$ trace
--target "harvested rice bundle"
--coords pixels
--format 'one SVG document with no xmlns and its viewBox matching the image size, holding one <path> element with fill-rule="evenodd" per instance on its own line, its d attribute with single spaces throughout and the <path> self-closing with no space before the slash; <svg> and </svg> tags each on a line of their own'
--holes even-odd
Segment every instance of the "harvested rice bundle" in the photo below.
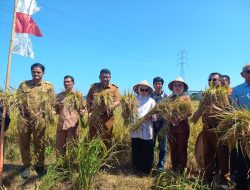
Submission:
<svg viewBox="0 0 250 190">
<path fill-rule="evenodd" d="M 46 93 L 40 92 L 32 102 L 35 103 L 35 108 L 32 104 L 32 106 L 34 109 L 32 114 L 33 116 L 35 126 L 39 126 L 40 124 L 45 122 L 46 124 L 46 126 L 53 124 L 55 122 L 54 119 L 55 111 L 54 109 L 55 95 L 51 93 Z M 29 98 L 27 98 L 27 102 L 29 102 Z M 28 106 L 30 106 L 29 103 Z"/>
<path fill-rule="evenodd" d="M 84 102 L 83 97 L 83 95 L 78 91 L 74 91 L 76 92 L 67 92 L 65 98 L 65 94 L 60 96 L 60 93 L 57 97 L 55 103 L 55 105 L 58 105 L 63 103 L 63 105 L 66 109 L 73 110 L 74 110 L 78 112 L 85 110 L 85 107 L 83 103 Z M 84 120 L 84 116 L 80 116 L 79 119 L 80 126 L 85 128 L 87 125 L 85 121 Z"/>
<path fill-rule="evenodd" d="M 190 101 L 184 100 L 180 97 L 173 101 L 168 98 L 165 99 L 161 101 L 147 114 L 136 123 L 132 129 L 132 130 L 136 130 L 141 124 L 150 118 L 155 114 L 157 114 L 165 120 L 166 122 L 171 121 L 174 119 L 179 121 L 184 119 L 191 115 L 192 111 L 192 106 Z M 167 128 L 166 128 L 161 131 L 164 131 L 164 135 L 168 130 L 168 126 L 166 125 Z"/>
<path fill-rule="evenodd" d="M 136 119 L 137 121 L 137 112 L 138 102 L 136 97 L 132 93 L 128 92 L 126 93 L 125 91 L 124 96 L 121 97 L 121 98 L 122 116 L 124 120 L 124 126 L 128 126 L 132 124 Z"/>
<path fill-rule="evenodd" d="M 96 121 L 94 122 L 98 124 L 97 125 L 101 124 L 101 117 L 104 113 L 108 115 L 111 114 L 113 114 L 113 98 L 110 93 L 104 91 L 104 92 L 99 93 L 96 97 L 94 101 L 93 112 L 91 116 L 91 120 Z"/>
<path fill-rule="evenodd" d="M 216 88 L 210 88 L 205 91 L 203 95 L 203 97 L 204 105 L 209 106 L 215 105 L 220 108 L 224 108 L 229 109 L 231 107 L 230 96 L 229 97 L 228 89 L 224 87 L 220 87 Z"/>
<path fill-rule="evenodd" d="M 235 146 L 238 150 L 239 146 L 250 158 L 250 111 L 245 109 L 241 109 L 243 110 L 234 110 L 230 112 L 224 112 L 218 116 L 221 118 L 221 121 L 217 129 L 217 130 L 223 134 L 220 139 L 222 142 L 228 145 L 230 152 Z"/>
</svg>

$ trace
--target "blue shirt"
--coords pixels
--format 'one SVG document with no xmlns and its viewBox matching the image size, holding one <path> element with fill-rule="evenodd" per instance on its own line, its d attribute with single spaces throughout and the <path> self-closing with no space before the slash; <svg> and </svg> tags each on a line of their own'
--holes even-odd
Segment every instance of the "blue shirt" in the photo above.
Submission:
<svg viewBox="0 0 250 190">
<path fill-rule="evenodd" d="M 160 94 L 156 94 L 156 92 L 153 92 L 150 97 L 155 100 L 156 103 L 159 103 L 163 98 L 167 97 L 167 94 L 166 93 L 162 91 L 162 93 Z"/>
<path fill-rule="evenodd" d="M 237 86 L 233 88 L 231 98 L 232 96 L 233 101 L 235 101 L 241 108 L 245 108 L 250 109 L 250 84 L 249 84 L 246 82 L 244 82 L 244 83 Z"/>
</svg>

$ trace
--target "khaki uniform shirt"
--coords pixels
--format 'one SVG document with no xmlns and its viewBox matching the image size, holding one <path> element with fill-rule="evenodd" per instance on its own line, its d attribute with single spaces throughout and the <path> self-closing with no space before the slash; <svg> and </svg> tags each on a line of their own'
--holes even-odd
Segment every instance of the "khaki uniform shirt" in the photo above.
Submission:
<svg viewBox="0 0 250 190">
<path fill-rule="evenodd" d="M 18 89 L 19 93 L 21 93 L 22 99 L 22 108 L 28 108 L 31 110 L 31 114 L 34 114 L 45 111 L 45 103 L 49 101 L 51 101 L 51 107 L 54 96 L 54 92 L 53 85 L 49 82 L 42 80 L 39 84 L 35 84 L 32 79 L 27 81 L 23 81 L 20 85 Z M 31 116 L 29 115 L 25 115 L 27 114 L 21 111 L 21 115 L 26 116 Z"/>
<path fill-rule="evenodd" d="M 78 103 L 74 102 L 70 101 L 71 102 L 67 102 L 67 93 L 65 90 L 57 95 L 55 109 L 56 107 L 56 111 L 59 115 L 59 120 L 57 129 L 58 131 L 62 130 L 66 130 L 73 127 L 77 127 L 77 123 L 79 120 L 80 116 L 79 111 L 81 110 L 77 110 L 76 106 L 73 106 Z M 83 97 L 81 93 L 76 91 L 73 91 L 74 95 L 75 95 L 79 96 L 75 98 L 80 98 L 78 104 L 80 103 L 82 105 L 78 105 L 79 109 L 84 109 L 83 101 Z M 67 104 L 71 104 L 72 105 L 67 105 Z"/>
<path fill-rule="evenodd" d="M 92 84 L 90 89 L 87 95 L 87 106 L 88 112 L 92 112 L 93 110 L 94 102 L 96 97 L 101 93 L 106 93 L 110 94 L 113 99 L 113 102 L 120 101 L 120 94 L 119 90 L 117 86 L 113 84 L 109 84 L 107 87 L 103 88 L 101 84 L 102 83 L 95 83 L 93 84 Z"/>
</svg>

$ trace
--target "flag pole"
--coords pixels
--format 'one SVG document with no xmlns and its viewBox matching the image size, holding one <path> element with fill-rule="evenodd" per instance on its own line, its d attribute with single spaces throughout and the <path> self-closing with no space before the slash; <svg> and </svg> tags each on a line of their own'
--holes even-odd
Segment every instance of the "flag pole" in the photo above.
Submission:
<svg viewBox="0 0 250 190">
<path fill-rule="evenodd" d="M 12 58 L 12 54 L 13 42 L 15 31 L 16 11 L 16 4 L 17 0 L 14 0 L 14 8 L 13 17 L 12 28 L 10 42 L 9 52 L 8 57 L 8 61 L 6 77 L 5 86 L 5 92 L 8 92 L 10 79 L 10 71 Z M 3 156 L 4 138 L 4 131 L 5 121 L 7 109 L 5 105 L 3 105 L 3 110 L 1 126 L 0 143 L 0 187 L 4 186 L 3 185 L 3 160 L 4 160 Z"/>
</svg>

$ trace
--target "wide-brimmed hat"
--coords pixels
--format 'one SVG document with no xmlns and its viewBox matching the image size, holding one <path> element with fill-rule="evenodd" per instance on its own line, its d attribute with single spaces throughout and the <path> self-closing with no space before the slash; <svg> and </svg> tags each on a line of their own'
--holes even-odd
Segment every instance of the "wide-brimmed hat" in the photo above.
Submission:
<svg viewBox="0 0 250 190">
<path fill-rule="evenodd" d="M 186 82 L 184 81 L 182 77 L 177 77 L 176 79 L 172 81 L 168 84 L 168 88 L 172 91 L 173 91 L 173 83 L 176 82 L 182 82 L 184 85 L 184 92 L 188 90 L 188 86 Z"/>
<path fill-rule="evenodd" d="M 139 84 L 134 85 L 133 89 L 136 94 L 139 94 L 138 89 L 139 86 L 142 85 L 148 87 L 150 89 L 149 94 L 152 94 L 153 92 L 153 90 L 150 85 L 146 80 L 144 80 L 138 83 Z"/>
</svg>

